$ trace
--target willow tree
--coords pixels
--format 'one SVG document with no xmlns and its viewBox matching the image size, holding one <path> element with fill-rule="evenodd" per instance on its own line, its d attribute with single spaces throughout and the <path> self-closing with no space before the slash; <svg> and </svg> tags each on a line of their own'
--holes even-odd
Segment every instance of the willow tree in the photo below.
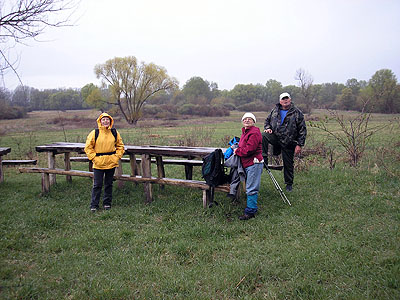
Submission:
<svg viewBox="0 0 400 300">
<path fill-rule="evenodd" d="M 106 61 L 104 64 L 95 65 L 95 73 L 98 79 L 102 79 L 103 85 L 108 86 L 111 93 L 111 102 L 118 106 L 126 120 L 130 124 L 135 125 L 142 115 L 142 109 L 147 100 L 156 94 L 161 91 L 169 91 L 178 88 L 178 82 L 175 78 L 168 76 L 166 68 L 151 63 L 147 64 L 143 62 L 139 63 L 134 56 L 130 56 L 121 58 L 117 57 Z"/>
</svg>

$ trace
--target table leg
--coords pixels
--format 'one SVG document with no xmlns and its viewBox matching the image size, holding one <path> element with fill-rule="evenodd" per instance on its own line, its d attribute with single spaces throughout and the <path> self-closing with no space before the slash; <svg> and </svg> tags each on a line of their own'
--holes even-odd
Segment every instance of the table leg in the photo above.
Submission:
<svg viewBox="0 0 400 300">
<path fill-rule="evenodd" d="M 42 173 L 42 194 L 45 194 L 49 192 L 50 188 L 50 183 L 49 174 L 47 173 Z"/>
<path fill-rule="evenodd" d="M 185 176 L 187 180 L 192 180 L 193 168 L 193 166 L 191 165 L 185 165 Z"/>
<path fill-rule="evenodd" d="M 65 170 L 69 171 L 70 170 L 71 170 L 70 153 L 71 152 L 67 152 L 64 154 Z M 72 176 L 70 175 L 66 175 L 66 178 L 67 182 L 71 183 L 72 181 Z"/>
<path fill-rule="evenodd" d="M 208 202 L 207 197 L 207 192 L 208 192 L 207 190 L 203 190 L 203 208 L 207 208 L 208 203 L 206 202 Z"/>
<path fill-rule="evenodd" d="M 0 182 L 3 182 L 4 180 L 3 168 L 2 163 L 2 155 L 0 155 Z"/>
<path fill-rule="evenodd" d="M 211 202 L 212 203 L 214 200 L 214 189 L 213 187 L 209 187 L 211 188 L 207 190 L 203 190 L 203 208 L 207 208 Z"/>
<path fill-rule="evenodd" d="M 164 178 L 165 176 L 165 171 L 163 161 L 161 156 L 156 156 L 156 162 L 157 166 L 158 178 Z M 165 186 L 164 185 L 160 185 L 160 190 L 164 190 L 165 188 Z"/>
<path fill-rule="evenodd" d="M 151 159 L 150 155 L 146 154 L 142 154 L 142 163 L 141 161 L 142 167 L 142 177 L 151 177 Z M 146 197 L 146 203 L 149 203 L 153 201 L 152 188 L 152 187 L 151 183 L 144 183 L 144 190 Z"/>
<path fill-rule="evenodd" d="M 123 174 L 122 163 L 121 159 L 120 158 L 118 166 L 116 168 L 116 175 L 121 176 Z M 118 188 L 122 188 L 124 186 L 124 182 L 122 180 L 118 180 L 117 183 Z"/>
<path fill-rule="evenodd" d="M 136 158 L 135 154 L 129 154 L 130 160 L 131 173 L 131 177 L 134 177 L 138 175 L 138 166 L 136 162 Z"/>
<path fill-rule="evenodd" d="M 51 152 L 48 152 L 48 168 L 51 169 L 55 169 L 55 153 Z M 50 186 L 56 183 L 56 175 L 54 174 L 49 174 L 50 176 Z"/>
</svg>

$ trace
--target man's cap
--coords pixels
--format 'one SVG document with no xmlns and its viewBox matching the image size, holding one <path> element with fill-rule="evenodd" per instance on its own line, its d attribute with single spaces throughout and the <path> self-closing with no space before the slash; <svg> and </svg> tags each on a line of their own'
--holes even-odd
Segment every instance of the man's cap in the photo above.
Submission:
<svg viewBox="0 0 400 300">
<path fill-rule="evenodd" d="M 244 114 L 242 118 L 242 122 L 245 118 L 249 118 L 253 119 L 254 123 L 256 123 L 256 116 L 255 118 L 254 114 L 248 112 Z"/>
<path fill-rule="evenodd" d="M 286 92 L 285 92 L 281 94 L 280 95 L 279 100 L 281 100 L 285 97 L 291 98 L 290 94 Z"/>
</svg>

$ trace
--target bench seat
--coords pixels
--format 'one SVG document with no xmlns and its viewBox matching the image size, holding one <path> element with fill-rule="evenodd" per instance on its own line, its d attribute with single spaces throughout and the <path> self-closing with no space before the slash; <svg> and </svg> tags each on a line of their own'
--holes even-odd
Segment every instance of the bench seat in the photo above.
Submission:
<svg viewBox="0 0 400 300">
<path fill-rule="evenodd" d="M 184 160 L 168 159 L 164 159 L 163 162 L 165 164 L 185 165 L 201 166 L 202 165 L 202 161 L 198 160 Z M 70 161 L 75 162 L 89 162 L 89 158 L 82 156 L 80 157 L 70 157 Z M 125 163 L 129 163 L 131 159 L 127 158 L 122 158 L 121 161 Z M 141 158 L 136 158 L 136 161 L 138 164 L 141 163 Z M 156 159 L 152 159 L 152 163 L 156 163 Z"/>
<path fill-rule="evenodd" d="M 5 165 L 9 166 L 24 165 L 35 165 L 37 164 L 37 160 L 2 160 L 2 164 Z"/>
</svg>

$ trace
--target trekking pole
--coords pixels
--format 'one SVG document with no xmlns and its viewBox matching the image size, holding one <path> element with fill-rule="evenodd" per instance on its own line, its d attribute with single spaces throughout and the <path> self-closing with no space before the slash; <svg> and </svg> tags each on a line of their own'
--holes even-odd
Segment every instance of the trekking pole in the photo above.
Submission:
<svg viewBox="0 0 400 300">
<path fill-rule="evenodd" d="M 268 167 L 268 166 L 264 161 L 264 165 L 271 179 L 274 184 L 276 189 L 277 189 L 280 194 L 281 197 L 283 201 L 288 203 L 289 206 L 291 206 L 291 204 L 290 202 L 279 185 L 272 173 Z"/>
</svg>

